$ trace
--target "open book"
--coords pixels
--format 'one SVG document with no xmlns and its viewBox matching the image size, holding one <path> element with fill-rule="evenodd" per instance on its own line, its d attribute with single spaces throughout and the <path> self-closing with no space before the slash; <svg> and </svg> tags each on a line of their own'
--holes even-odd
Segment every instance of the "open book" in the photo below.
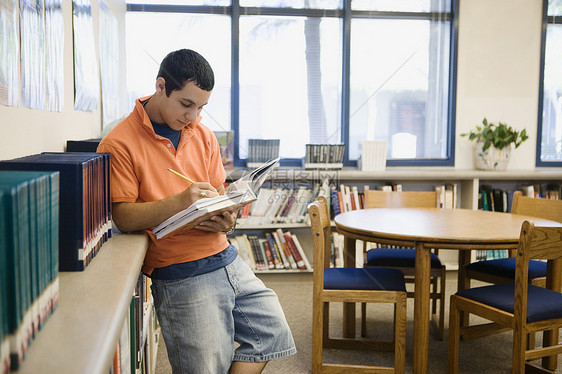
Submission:
<svg viewBox="0 0 562 374">
<path fill-rule="evenodd" d="M 191 229 L 196 226 L 199 222 L 203 221 L 214 215 L 218 215 L 225 211 L 232 211 L 240 208 L 256 200 L 257 192 L 266 179 L 269 174 L 277 164 L 279 160 L 279 157 L 263 164 L 229 185 L 224 194 L 210 198 L 203 198 L 198 200 L 190 206 L 167 219 L 155 227 L 152 231 L 156 238 L 160 239 L 177 232 Z"/>
</svg>

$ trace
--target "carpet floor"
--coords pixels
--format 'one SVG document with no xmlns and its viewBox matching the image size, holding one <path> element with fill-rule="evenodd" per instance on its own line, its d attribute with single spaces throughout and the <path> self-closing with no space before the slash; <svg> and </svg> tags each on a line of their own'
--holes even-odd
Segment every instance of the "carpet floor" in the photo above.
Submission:
<svg viewBox="0 0 562 374">
<path fill-rule="evenodd" d="M 266 274 L 259 277 L 277 293 L 294 337 L 298 351 L 296 355 L 272 361 L 265 367 L 264 374 L 292 374 L 311 373 L 312 288 L 312 274 Z M 462 341 L 460 347 L 459 372 L 469 374 L 486 374 L 511 373 L 511 362 L 512 336 L 509 331 L 501 334 L 468 341 Z M 456 272 L 449 272 L 447 279 L 447 296 L 444 340 L 440 341 L 430 332 L 428 367 L 428 372 L 432 374 L 447 373 L 448 297 L 457 290 Z M 324 355 L 324 362 L 382 365 L 393 365 L 393 352 L 356 352 L 344 350 L 328 350 Z M 368 319 L 367 328 L 368 337 L 389 338 L 392 328 L 392 306 L 370 305 L 367 310 Z M 406 373 L 412 373 L 413 335 L 413 300 L 408 298 L 408 309 L 406 367 Z M 341 336 L 341 327 L 342 309 L 341 304 L 335 304 L 330 308 L 331 336 Z M 160 339 L 156 365 L 156 374 L 167 374 L 172 372 L 167 359 L 166 350 L 163 339 Z M 562 358 L 559 357 L 557 373 L 562 374 Z M 540 343 L 540 335 L 536 339 Z"/>
</svg>

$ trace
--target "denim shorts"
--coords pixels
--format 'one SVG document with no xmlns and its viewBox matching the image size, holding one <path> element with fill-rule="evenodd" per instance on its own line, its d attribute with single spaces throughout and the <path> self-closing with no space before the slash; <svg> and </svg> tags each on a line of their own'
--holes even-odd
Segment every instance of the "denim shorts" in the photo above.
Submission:
<svg viewBox="0 0 562 374">
<path fill-rule="evenodd" d="M 237 257 L 232 263 L 215 271 L 179 280 L 164 280 L 154 279 L 151 286 L 157 315 L 168 352 L 168 357 L 174 373 L 216 374 L 227 373 L 233 361 L 262 362 L 295 354 L 296 350 L 291 332 L 276 294 L 265 286 L 241 258 Z M 235 342 L 239 344 L 235 351 Z"/>
</svg>

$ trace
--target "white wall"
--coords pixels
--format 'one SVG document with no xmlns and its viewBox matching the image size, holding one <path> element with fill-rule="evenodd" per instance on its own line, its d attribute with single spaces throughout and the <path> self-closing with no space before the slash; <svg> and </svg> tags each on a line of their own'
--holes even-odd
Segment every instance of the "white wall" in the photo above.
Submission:
<svg viewBox="0 0 562 374">
<path fill-rule="evenodd" d="M 485 117 L 494 123 L 500 121 L 520 130 L 525 127 L 530 138 L 512 153 L 508 169 L 534 169 L 535 163 L 538 107 L 542 5 L 542 0 L 460 0 L 458 51 L 456 134 L 455 167 L 459 169 L 473 169 L 473 143 L 459 135 L 474 128 Z"/>
<path fill-rule="evenodd" d="M 460 135 L 480 123 L 485 115 L 492 122 L 502 121 L 518 129 L 526 128 L 531 138 L 513 153 L 508 169 L 534 169 L 535 159 L 539 74 L 542 1 L 538 0 L 460 0 L 458 69 L 457 82 L 456 144 L 455 159 L 457 169 L 473 169 L 472 149 L 473 145 Z M 0 160 L 45 151 L 63 151 L 66 141 L 70 139 L 85 139 L 99 136 L 101 129 L 101 116 L 99 108 L 94 112 L 78 112 L 73 110 L 72 6 L 70 0 L 64 0 L 63 10 L 65 22 L 65 108 L 64 113 L 58 113 L 0 106 Z M 106 0 L 114 15 L 119 20 L 122 69 L 121 80 L 125 83 L 125 16 L 126 8 L 124 0 Z M 92 9 L 96 38 L 98 37 L 98 0 L 92 0 Z M 123 82 L 119 99 L 122 108 L 126 108 L 126 86 Z"/>
<path fill-rule="evenodd" d="M 73 49 L 72 18 L 72 0 L 63 0 L 64 34 L 64 112 L 53 112 L 29 109 L 20 107 L 9 107 L 0 105 L 0 159 L 7 159 L 47 151 L 64 151 L 67 140 L 78 140 L 98 137 L 101 132 L 101 95 L 97 110 L 92 112 L 74 111 Z M 120 75 L 124 82 L 125 76 L 125 18 L 126 6 L 124 0 L 104 0 L 119 23 L 120 64 L 121 68 Z M 96 43 L 95 50 L 99 60 L 99 0 L 92 0 L 92 13 Z M 121 109 L 126 111 L 126 87 L 122 84 L 119 100 Z"/>
</svg>

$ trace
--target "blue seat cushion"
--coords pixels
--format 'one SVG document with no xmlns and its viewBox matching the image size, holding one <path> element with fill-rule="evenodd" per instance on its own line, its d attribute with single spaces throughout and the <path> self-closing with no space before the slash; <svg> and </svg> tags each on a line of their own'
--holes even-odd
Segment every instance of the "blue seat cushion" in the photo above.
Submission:
<svg viewBox="0 0 562 374">
<path fill-rule="evenodd" d="M 477 271 L 483 273 L 498 275 L 506 278 L 515 279 L 515 269 L 516 257 L 510 257 L 508 258 L 490 260 L 485 260 L 471 263 L 466 265 L 464 269 L 468 270 Z M 529 260 L 529 280 L 546 276 L 547 266 L 547 262 L 535 260 Z"/>
<path fill-rule="evenodd" d="M 413 249 L 378 248 L 367 250 L 367 266 L 390 267 L 415 267 L 415 250 Z M 431 252 L 431 268 L 441 268 L 442 266 L 441 262 L 437 255 Z"/>
<path fill-rule="evenodd" d="M 527 318 L 527 322 L 533 322 L 556 318 L 562 318 L 562 294 L 548 289 L 532 285 L 528 285 Z M 514 313 L 514 283 L 507 283 L 505 284 L 499 284 L 468 289 L 457 292 L 457 295 L 486 304 L 510 313 Z"/>
<path fill-rule="evenodd" d="M 406 291 L 404 276 L 402 272 L 396 269 L 376 268 L 328 268 L 324 270 L 324 289 L 353 290 L 378 290 L 401 291 Z"/>
</svg>

